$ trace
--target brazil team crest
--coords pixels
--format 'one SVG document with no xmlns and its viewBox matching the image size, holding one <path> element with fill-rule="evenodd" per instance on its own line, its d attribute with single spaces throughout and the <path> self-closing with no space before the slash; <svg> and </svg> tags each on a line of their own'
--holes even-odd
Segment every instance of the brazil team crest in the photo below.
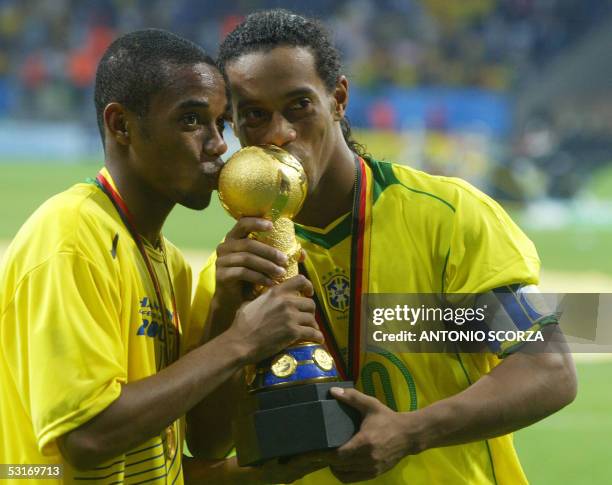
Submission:
<svg viewBox="0 0 612 485">
<path fill-rule="evenodd" d="M 337 268 L 325 276 L 325 280 L 323 284 L 327 300 L 328 305 L 335 310 L 341 312 L 347 311 L 349 307 L 350 295 L 350 286 L 349 279 L 344 270 Z"/>
</svg>

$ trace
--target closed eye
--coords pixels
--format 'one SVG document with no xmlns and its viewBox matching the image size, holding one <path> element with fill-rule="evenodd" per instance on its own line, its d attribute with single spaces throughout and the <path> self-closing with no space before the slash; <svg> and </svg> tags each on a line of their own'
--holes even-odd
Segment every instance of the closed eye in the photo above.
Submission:
<svg viewBox="0 0 612 485">
<path fill-rule="evenodd" d="M 264 114 L 263 110 L 257 109 L 249 109 L 244 112 L 242 116 L 247 122 L 252 121 L 257 121 L 263 118 Z"/>
<path fill-rule="evenodd" d="M 291 105 L 290 105 L 289 109 L 292 110 L 298 110 L 305 109 L 309 108 L 312 103 L 312 101 L 308 98 L 302 98 Z"/>
</svg>

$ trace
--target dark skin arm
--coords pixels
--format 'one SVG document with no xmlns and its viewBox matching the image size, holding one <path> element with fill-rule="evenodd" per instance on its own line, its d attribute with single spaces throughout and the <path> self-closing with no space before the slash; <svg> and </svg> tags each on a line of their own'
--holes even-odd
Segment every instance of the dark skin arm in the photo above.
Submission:
<svg viewBox="0 0 612 485">
<path fill-rule="evenodd" d="M 254 285 L 269 287 L 277 285 L 275 278 L 281 277 L 285 273 L 286 256 L 276 249 L 247 237 L 252 232 L 269 230 L 273 227 L 270 221 L 258 218 L 244 217 L 238 221 L 217 249 L 216 274 L 216 291 L 211 304 L 204 335 L 203 342 L 207 342 L 222 333 L 232 321 L 238 306 L 251 299 Z M 236 404 L 244 400 L 246 389 L 241 368 L 190 411 L 187 416 L 187 442 L 192 455 L 212 459 L 223 459 L 233 446 L 230 430 L 232 418 L 237 413 Z"/>
<path fill-rule="evenodd" d="M 224 382 L 196 405 L 187 414 L 186 439 L 190 452 L 197 457 L 204 456 L 211 459 L 220 460 L 226 456 L 234 446 L 231 431 L 231 422 L 237 411 L 237 403 L 243 402 L 247 395 L 242 368 L 235 372 Z"/>
<path fill-rule="evenodd" d="M 338 479 L 347 482 L 366 480 L 379 475 L 396 465 L 403 457 L 432 448 L 477 441 L 505 434 L 529 425 L 557 411 L 572 401 L 576 394 L 576 377 L 571 355 L 553 347 L 548 353 L 517 353 L 508 357 L 490 373 L 468 387 L 465 391 L 414 412 L 406 413 L 394 412 L 376 399 L 354 390 L 348 390 L 335 396 L 361 411 L 364 418 L 360 431 L 347 443 L 335 451 L 310 456 L 314 460 L 327 462 Z M 226 431 L 221 439 L 225 439 L 225 452 L 231 445 L 231 437 Z M 248 273 L 234 272 L 233 283 L 237 285 L 241 276 Z M 237 286 L 232 297 L 239 300 L 242 287 Z M 214 303 L 221 300 L 221 295 L 215 294 L 211 314 L 215 313 Z M 230 423 L 228 411 L 227 420 L 219 429 L 226 430 Z M 247 265 L 246 261 L 233 259 L 235 265 Z M 229 383 L 224 392 L 236 392 Z M 223 395 L 220 391 L 215 398 L 224 403 Z M 260 270 L 260 276 L 265 278 L 265 271 Z M 214 451 L 209 455 L 205 453 L 201 456 L 215 456 Z M 231 287 L 231 278 L 226 282 Z M 233 244 L 225 250 L 234 248 Z"/>
<path fill-rule="evenodd" d="M 118 399 L 102 412 L 87 423 L 63 436 L 57 441 L 63 456 L 75 466 L 86 469 L 91 468 L 134 447 L 159 433 L 167 426 L 184 414 L 202 398 L 203 394 L 215 388 L 226 379 L 241 365 L 243 352 L 238 342 L 221 337 L 209 345 L 198 348 L 175 363 L 151 377 L 124 385 Z"/>
<path fill-rule="evenodd" d="M 314 308 L 310 299 L 297 296 L 298 292 L 311 293 L 312 287 L 305 278 L 299 276 L 289 280 L 240 308 L 231 327 L 207 344 L 196 349 L 153 376 L 123 385 L 120 397 L 93 419 L 66 434 L 58 439 L 59 449 L 67 461 L 77 468 L 84 469 L 91 468 L 127 451 L 161 432 L 164 428 L 184 414 L 207 395 L 248 363 L 256 362 L 279 351 L 296 340 L 305 339 L 323 340 L 313 315 Z"/>
<path fill-rule="evenodd" d="M 206 460 L 183 457 L 183 466 L 184 480 L 185 484 L 193 484 L 214 483 L 220 485 L 236 485 L 240 484 L 251 485 L 257 485 L 264 482 L 259 480 L 259 469 L 250 467 L 239 467 L 235 457 L 221 460 Z"/>
<path fill-rule="evenodd" d="M 351 440 L 334 452 L 325 455 L 335 476 L 345 484 L 374 478 L 395 466 L 403 457 L 433 448 L 484 440 L 512 432 L 534 423 L 566 406 L 575 398 L 577 386 L 574 366 L 570 353 L 531 353 L 519 352 L 508 357 L 488 374 L 479 379 L 463 392 L 413 412 L 399 413 L 393 411 L 374 398 L 355 390 L 331 391 L 336 398 L 358 409 L 364 417 L 360 430 Z"/>
<path fill-rule="evenodd" d="M 279 464 L 275 459 L 256 467 L 240 467 L 235 457 L 222 460 L 211 460 L 183 458 L 184 480 L 186 484 L 205 484 L 209 483 L 217 485 L 267 485 L 281 483 L 291 483 L 314 471 L 327 466 L 323 461 L 309 455 L 293 458 L 286 464 Z"/>
<path fill-rule="evenodd" d="M 414 412 L 406 413 L 394 412 L 376 399 L 354 390 L 336 394 L 336 398 L 360 410 L 364 418 L 360 431 L 351 440 L 336 451 L 311 455 L 313 464 L 328 463 L 336 477 L 345 482 L 361 481 L 375 477 L 395 466 L 403 457 L 436 447 L 447 446 L 486 439 L 511 432 L 533 423 L 557 411 L 574 399 L 576 392 L 576 377 L 571 355 L 554 348 L 547 353 L 517 353 L 508 357 L 490 373 L 484 376 L 461 393 Z M 225 431 L 226 449 L 231 446 L 231 437 Z M 237 286 L 232 298 L 237 298 L 241 287 Z M 236 272 L 233 276 L 237 281 L 242 273 Z M 221 392 L 215 398 L 223 400 Z M 220 429 L 230 424 L 228 419 Z M 230 384 L 224 392 L 231 392 Z M 215 313 L 214 300 L 211 315 Z M 235 259 L 233 264 L 239 264 L 240 260 Z M 215 299 L 222 299 L 216 293 Z"/>
</svg>

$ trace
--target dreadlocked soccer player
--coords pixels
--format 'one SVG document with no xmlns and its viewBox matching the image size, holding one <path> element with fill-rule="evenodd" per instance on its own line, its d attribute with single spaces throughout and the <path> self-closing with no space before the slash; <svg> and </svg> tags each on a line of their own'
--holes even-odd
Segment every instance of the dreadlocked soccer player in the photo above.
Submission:
<svg viewBox="0 0 612 485">
<path fill-rule="evenodd" d="M 364 418 L 359 432 L 340 449 L 316 457 L 330 466 L 305 477 L 300 483 L 317 485 L 375 479 L 379 484 L 470 483 L 525 484 L 526 480 L 509 434 L 554 412 L 572 401 L 576 392 L 575 370 L 569 354 L 516 352 L 518 346 L 501 346 L 496 353 L 395 353 L 365 346 L 360 341 L 360 312 L 355 309 L 364 293 L 478 294 L 506 287 L 514 294 L 526 286 L 538 284 L 540 262 L 534 246 L 497 203 L 462 180 L 434 176 L 396 164 L 378 161 L 352 140 L 345 113 L 349 99 L 349 82 L 341 72 L 339 55 L 319 23 L 280 9 L 251 15 L 222 42 L 218 61 L 231 93 L 233 127 L 242 145 L 274 144 L 290 152 L 302 162 L 307 175 L 310 193 L 296 220 L 296 232 L 306 252 L 305 271 L 314 287 L 328 346 L 344 376 L 355 381 L 359 390 L 333 391 L 334 397 L 358 409 Z M 242 238 L 229 237 L 202 272 L 192 318 L 201 325 L 211 315 L 214 322 L 229 321 L 242 301 L 244 285 L 267 284 L 281 268 L 249 239 L 245 239 L 251 228 L 247 222 L 237 222 Z M 535 330 L 546 324 L 555 327 L 554 319 L 529 320 L 520 311 L 509 316 L 518 328 Z M 220 432 L 227 424 L 233 410 L 227 405 L 214 424 Z M 228 437 L 224 447 L 204 448 L 203 452 L 220 458 L 231 445 Z M 225 385 L 226 399 L 240 384 L 236 379 Z"/>
</svg>

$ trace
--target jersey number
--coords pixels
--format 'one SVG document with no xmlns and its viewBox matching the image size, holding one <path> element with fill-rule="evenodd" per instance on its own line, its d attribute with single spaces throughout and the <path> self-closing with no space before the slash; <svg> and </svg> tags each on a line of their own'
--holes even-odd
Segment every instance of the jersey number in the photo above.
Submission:
<svg viewBox="0 0 612 485">
<path fill-rule="evenodd" d="M 397 412 L 398 408 L 393 389 L 389 372 L 385 365 L 379 362 L 370 362 L 362 367 L 360 378 L 363 390 L 368 395 L 375 396 L 376 392 L 375 387 L 375 376 L 377 377 L 382 389 L 387 406 Z M 396 356 L 388 352 L 376 348 L 376 353 L 390 362 L 401 373 L 405 380 L 410 399 L 410 404 L 409 411 L 413 411 L 417 409 L 417 399 L 416 386 L 413 378 L 409 371 L 402 361 Z"/>
</svg>

